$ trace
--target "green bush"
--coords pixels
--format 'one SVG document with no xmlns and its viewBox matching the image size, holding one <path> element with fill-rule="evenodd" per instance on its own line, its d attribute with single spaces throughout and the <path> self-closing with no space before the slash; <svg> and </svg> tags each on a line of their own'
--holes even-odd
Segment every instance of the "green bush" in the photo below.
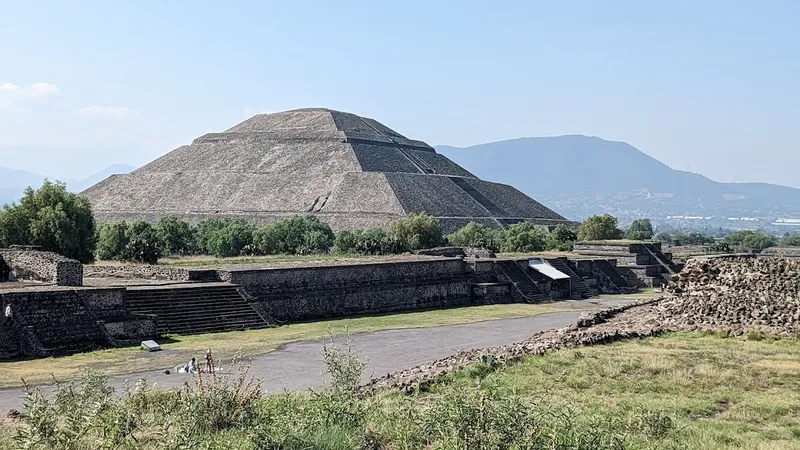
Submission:
<svg viewBox="0 0 800 450">
<path fill-rule="evenodd" d="M 282 220 L 274 224 L 260 228 L 255 232 L 253 243 L 258 252 L 262 254 L 308 254 L 328 252 L 334 244 L 335 236 L 329 225 L 313 216 L 294 216 L 294 217 Z"/>
<path fill-rule="evenodd" d="M 174 216 L 166 216 L 160 218 L 157 223 L 155 229 L 161 252 L 165 255 L 184 255 L 193 254 L 196 250 L 196 229 L 186 222 L 181 220 Z"/>
<path fill-rule="evenodd" d="M 726 236 L 723 240 L 723 242 L 733 246 L 743 247 L 750 250 L 758 252 L 766 248 L 775 246 L 777 243 L 774 237 L 765 233 L 751 230 L 745 230 L 732 233 Z"/>
<path fill-rule="evenodd" d="M 113 223 L 104 223 L 99 226 L 96 254 L 97 258 L 101 260 L 115 260 L 122 259 L 123 255 L 128 244 L 128 238 L 127 234 L 128 224 L 124 221 Z"/>
<path fill-rule="evenodd" d="M 438 219 L 423 213 L 410 213 L 406 217 L 391 224 L 388 233 L 389 239 L 398 244 L 398 251 L 406 251 L 437 247 L 443 242 L 443 237 L 440 225 Z"/>
<path fill-rule="evenodd" d="M 653 238 L 654 234 L 652 225 L 649 219 L 638 219 L 633 221 L 626 234 L 626 238 L 632 240 L 648 240 Z"/>
<path fill-rule="evenodd" d="M 501 246 L 501 252 L 536 252 L 546 250 L 547 241 L 547 233 L 542 227 L 530 222 L 522 222 L 511 225 L 506 231 Z"/>
<path fill-rule="evenodd" d="M 793 235 L 788 235 L 784 237 L 781 241 L 781 246 L 789 246 L 793 247 L 796 246 L 800 246 L 800 234 L 791 234 Z"/>
<path fill-rule="evenodd" d="M 548 234 L 546 242 L 546 250 L 567 251 L 573 251 L 574 243 L 577 239 L 577 231 L 565 225 L 561 224 Z"/>
<path fill-rule="evenodd" d="M 452 245 L 462 247 L 472 247 L 485 248 L 494 251 L 499 251 L 504 237 L 504 233 L 502 229 L 487 228 L 476 222 L 469 222 L 466 226 L 447 236 L 447 241 Z"/>
<path fill-rule="evenodd" d="M 120 258 L 126 261 L 132 261 L 151 264 L 156 264 L 161 254 L 160 251 L 159 240 L 153 227 L 148 223 L 140 221 L 130 223 L 125 231 L 125 236 L 126 244 Z"/>
<path fill-rule="evenodd" d="M 244 249 L 253 244 L 253 227 L 243 220 L 239 219 L 225 219 L 214 226 L 207 229 L 208 235 L 201 239 L 205 242 L 205 252 L 216 257 L 230 257 L 242 255 Z"/>
<path fill-rule="evenodd" d="M 399 253 L 402 251 L 402 247 L 388 235 L 386 231 L 380 228 L 371 228 L 362 230 L 358 229 L 352 230 L 343 230 L 337 234 L 332 251 L 338 254 L 384 255 Z"/>
<path fill-rule="evenodd" d="M 16 244 L 41 246 L 42 250 L 55 252 L 85 263 L 93 261 L 95 246 L 95 224 L 90 205 L 86 198 L 67 192 L 65 184 L 46 181 L 38 190 L 27 188 L 19 204 L 5 205 L 0 212 L 0 248 Z"/>
<path fill-rule="evenodd" d="M 587 219 L 580 227 L 578 233 L 578 239 L 583 241 L 600 240 L 609 240 L 620 239 L 624 236 L 624 232 L 618 228 L 618 219 L 610 214 L 605 214 L 601 216 L 593 216 Z"/>
</svg>

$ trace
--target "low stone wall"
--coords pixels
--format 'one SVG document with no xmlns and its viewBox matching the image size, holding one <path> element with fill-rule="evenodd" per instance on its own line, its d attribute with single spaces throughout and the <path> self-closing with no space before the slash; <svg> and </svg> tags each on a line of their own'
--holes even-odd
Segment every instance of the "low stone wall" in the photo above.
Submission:
<svg viewBox="0 0 800 450">
<path fill-rule="evenodd" d="M 180 281 L 190 281 L 190 271 L 185 269 L 150 265 L 139 266 L 135 265 L 86 265 L 84 268 L 84 277 L 108 277 L 131 278 Z"/>
<path fill-rule="evenodd" d="M 222 279 L 238 285 L 255 298 L 260 313 L 278 321 L 293 321 L 430 308 L 440 308 L 472 304 L 471 289 L 472 274 L 463 260 L 459 259 L 358 264 L 343 266 L 328 266 L 251 270 L 219 271 Z"/>
<path fill-rule="evenodd" d="M 35 250 L 0 249 L 0 255 L 17 280 L 39 281 L 56 284 L 62 286 L 83 286 L 83 265 L 79 262 L 55 253 Z"/>
</svg>

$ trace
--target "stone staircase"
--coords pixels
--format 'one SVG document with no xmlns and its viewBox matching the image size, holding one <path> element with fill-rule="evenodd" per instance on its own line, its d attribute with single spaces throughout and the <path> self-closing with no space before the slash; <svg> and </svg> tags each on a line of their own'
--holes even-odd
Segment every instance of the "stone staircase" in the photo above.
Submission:
<svg viewBox="0 0 800 450">
<path fill-rule="evenodd" d="M 422 173 L 429 174 L 435 174 L 437 173 L 435 169 L 422 159 L 413 154 L 413 152 L 405 149 L 401 147 L 398 147 L 400 151 L 407 159 L 411 161 L 414 166 Z"/>
<path fill-rule="evenodd" d="M 494 216 L 504 217 L 509 215 L 492 202 L 471 185 L 464 179 L 460 177 L 449 177 L 456 185 L 465 192 L 490 213 Z"/>
<path fill-rule="evenodd" d="M 151 287 L 132 287 L 127 290 L 125 299 L 126 305 L 132 312 L 139 314 L 155 314 L 158 318 L 158 334 L 180 334 L 185 335 L 265 328 L 268 324 L 239 292 L 236 285 L 225 283 L 198 283 L 191 284 Z"/>
<path fill-rule="evenodd" d="M 527 303 L 536 303 L 550 300 L 549 296 L 545 294 L 540 290 L 529 276 L 513 261 L 496 261 L 495 265 L 500 275 L 509 281 L 513 287 L 512 298 L 515 292 Z"/>
<path fill-rule="evenodd" d="M 600 270 L 609 280 L 614 287 L 620 290 L 621 293 L 623 289 L 630 287 L 628 283 L 611 264 L 607 260 L 601 259 L 597 259 L 594 263 Z"/>
<path fill-rule="evenodd" d="M 657 247 L 651 244 L 645 244 L 644 247 L 653 259 L 659 264 L 667 270 L 670 275 L 674 275 L 680 272 L 680 268 L 675 264 Z"/>
<path fill-rule="evenodd" d="M 591 298 L 595 293 L 588 286 L 583 279 L 572 270 L 566 260 L 561 258 L 555 258 L 546 260 L 549 264 L 561 272 L 570 276 L 570 278 L 573 295 L 577 293 L 582 298 Z"/>
</svg>

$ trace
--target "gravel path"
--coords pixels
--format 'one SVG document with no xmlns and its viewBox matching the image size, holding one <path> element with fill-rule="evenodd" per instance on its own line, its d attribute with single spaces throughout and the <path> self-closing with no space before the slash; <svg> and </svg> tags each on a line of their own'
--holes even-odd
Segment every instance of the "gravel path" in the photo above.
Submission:
<svg viewBox="0 0 800 450">
<path fill-rule="evenodd" d="M 523 340 L 540 331 L 568 326 L 576 321 L 580 315 L 581 311 L 565 311 L 522 318 L 497 320 L 459 325 L 425 328 L 380 331 L 353 335 L 350 341 L 369 362 L 363 381 L 451 355 L 458 351 L 510 344 Z M 251 363 L 251 373 L 263 380 L 262 387 L 266 392 L 279 392 L 285 390 L 298 390 L 322 386 L 323 381 L 322 341 L 314 340 L 287 344 L 268 354 L 253 357 Z M 132 383 L 141 378 L 145 378 L 157 387 L 168 388 L 181 386 L 186 376 L 178 374 L 166 375 L 160 372 L 141 373 L 108 377 L 110 385 L 119 391 L 125 386 L 126 380 Z M 24 394 L 20 388 L 0 389 L 0 412 L 13 408 L 21 409 Z M 598 308 L 632 301 L 618 298 L 585 301 Z M 51 388 L 43 387 L 46 392 Z"/>
</svg>

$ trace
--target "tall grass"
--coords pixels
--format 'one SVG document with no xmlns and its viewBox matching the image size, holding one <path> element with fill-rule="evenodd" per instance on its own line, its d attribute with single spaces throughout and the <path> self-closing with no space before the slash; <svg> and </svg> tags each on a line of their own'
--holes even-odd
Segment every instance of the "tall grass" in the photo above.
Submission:
<svg viewBox="0 0 800 450">
<path fill-rule="evenodd" d="M 236 364 L 237 370 L 228 375 L 199 375 L 179 389 L 170 391 L 154 390 L 143 380 L 117 394 L 98 373 L 88 372 L 81 383 L 58 385 L 51 397 L 31 388 L 26 401 L 27 414 L 17 428 L 11 448 L 64 450 L 85 449 L 326 449 L 448 449 L 457 450 L 546 449 L 607 449 L 642 448 L 643 441 L 657 447 L 661 439 L 672 432 L 671 419 L 657 413 L 641 414 L 638 420 L 594 416 L 533 399 L 501 392 L 495 384 L 482 382 L 481 371 L 474 371 L 478 381 L 469 387 L 456 383 L 433 392 L 408 396 L 392 392 L 366 398 L 360 394 L 359 385 L 366 363 L 350 345 L 331 341 L 325 344 L 323 351 L 329 383 L 319 391 L 262 395 L 258 381 L 249 375 L 246 364 Z"/>
</svg>

